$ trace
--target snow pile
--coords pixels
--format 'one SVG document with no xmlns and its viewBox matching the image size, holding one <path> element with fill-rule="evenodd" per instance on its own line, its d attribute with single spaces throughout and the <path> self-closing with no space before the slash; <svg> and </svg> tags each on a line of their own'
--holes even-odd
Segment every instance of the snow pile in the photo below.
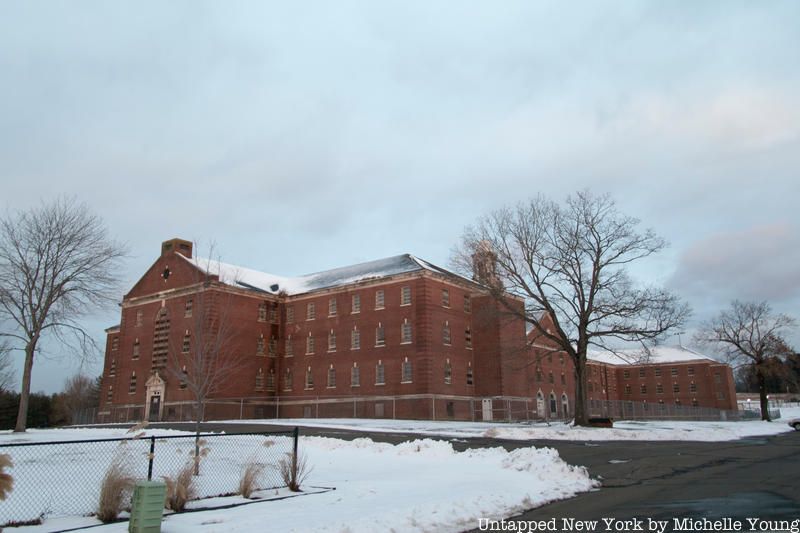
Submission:
<svg viewBox="0 0 800 533">
<path fill-rule="evenodd" d="M 336 487 L 332 491 L 276 501 L 266 501 L 231 509 L 207 511 L 168 516 L 162 525 L 165 532 L 223 531 L 227 533 L 269 530 L 305 532 L 322 531 L 355 533 L 381 531 L 421 532 L 426 531 L 460 531 L 477 527 L 479 518 L 501 519 L 557 499 L 566 498 L 598 486 L 584 468 L 571 466 L 563 462 L 555 450 L 528 448 L 508 452 L 501 448 L 486 448 L 456 452 L 449 442 L 424 439 L 393 445 L 362 438 L 350 441 L 321 437 L 303 437 L 299 447 L 313 469 L 304 486 L 308 492 L 320 487 Z M 75 518 L 48 521 L 44 527 L 30 528 L 39 531 L 62 529 L 67 522 L 75 526 Z M 126 522 L 97 527 L 98 531 L 127 531 Z M 81 430 L 87 432 L 84 438 L 96 438 L 98 430 Z M 95 519 L 83 518 L 81 524 L 88 525 L 96 523 Z"/>
</svg>

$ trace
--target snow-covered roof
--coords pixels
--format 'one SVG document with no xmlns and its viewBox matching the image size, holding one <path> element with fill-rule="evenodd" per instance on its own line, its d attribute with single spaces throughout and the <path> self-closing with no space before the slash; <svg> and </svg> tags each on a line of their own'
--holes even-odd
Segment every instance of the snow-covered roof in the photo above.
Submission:
<svg viewBox="0 0 800 533">
<path fill-rule="evenodd" d="M 591 361 L 614 365 L 677 363 L 701 360 L 714 360 L 710 357 L 682 346 L 657 346 L 646 349 L 628 349 L 616 350 L 616 352 L 599 350 L 589 350 L 586 357 Z"/>
<path fill-rule="evenodd" d="M 405 254 L 391 257 L 314 273 L 296 277 L 283 277 L 212 260 L 201 258 L 184 258 L 195 266 L 208 274 L 218 276 L 221 282 L 234 286 L 276 294 L 282 291 L 290 295 L 296 295 L 318 290 L 332 288 L 344 285 L 379 279 L 401 274 L 424 270 L 457 277 L 474 284 L 474 282 L 409 254 Z"/>
</svg>

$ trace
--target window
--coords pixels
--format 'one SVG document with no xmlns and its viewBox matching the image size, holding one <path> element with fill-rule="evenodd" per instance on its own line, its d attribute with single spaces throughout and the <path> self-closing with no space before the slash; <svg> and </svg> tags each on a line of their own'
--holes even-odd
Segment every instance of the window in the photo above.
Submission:
<svg viewBox="0 0 800 533">
<path fill-rule="evenodd" d="M 401 344 L 410 344 L 412 341 L 412 327 L 408 320 L 409 319 L 404 319 L 401 329 Z"/>
<path fill-rule="evenodd" d="M 315 318 L 315 303 L 312 302 L 307 304 L 306 316 L 306 320 L 314 320 Z"/>
<path fill-rule="evenodd" d="M 660 367 L 656 367 L 654 370 L 654 373 L 655 377 L 661 377 L 662 374 L 661 369 Z"/>
<path fill-rule="evenodd" d="M 314 338 L 311 332 L 310 331 L 306 340 L 306 354 L 314 354 L 315 345 Z"/>
<path fill-rule="evenodd" d="M 185 309 L 184 316 L 188 318 L 188 317 L 192 317 L 193 304 L 193 300 L 192 299 L 188 299 L 185 303 Z"/>
<path fill-rule="evenodd" d="M 698 407 L 699 405 L 699 403 L 697 399 L 695 398 L 693 399 L 692 400 L 692 406 L 694 407 Z"/>
<path fill-rule="evenodd" d="M 385 299 L 384 290 L 377 290 L 375 294 L 375 309 L 384 309 L 385 303 Z"/>
<path fill-rule="evenodd" d="M 594 393 L 594 384 L 591 382 L 589 382 L 587 388 L 588 388 L 588 392 L 592 393 L 593 391 Z"/>
<path fill-rule="evenodd" d="M 270 369 L 269 373 L 267 375 L 267 383 L 266 385 L 267 391 L 275 391 L 275 376 L 274 369 Z"/>
<path fill-rule="evenodd" d="M 689 391 L 692 393 L 696 393 L 697 391 L 697 385 L 693 382 L 691 383 L 690 384 Z"/>
<path fill-rule="evenodd" d="M 473 385 L 473 371 L 471 365 L 471 363 L 469 363 L 466 375 L 466 381 L 467 385 Z"/>
<path fill-rule="evenodd" d="M 351 350 L 360 350 L 360 332 L 355 325 L 354 328 L 351 332 Z"/>
<path fill-rule="evenodd" d="M 257 340 L 257 344 L 256 355 L 264 355 L 264 339 L 262 334 Z"/>
<path fill-rule="evenodd" d="M 624 394 L 627 395 L 631 395 L 631 386 L 628 384 L 626 384 L 624 390 Z"/>
<path fill-rule="evenodd" d="M 154 334 L 151 369 L 156 370 L 166 367 L 169 346 L 170 330 L 171 321 L 168 315 L 166 308 L 162 307 L 157 314 L 154 327 Z"/>
<path fill-rule="evenodd" d="M 564 373 L 562 372 L 560 377 L 560 381 L 562 385 L 566 385 L 566 378 Z"/>
<path fill-rule="evenodd" d="M 305 388 L 306 390 L 313 389 L 314 385 L 313 375 L 310 365 L 307 369 L 305 379 Z"/>
<path fill-rule="evenodd" d="M 674 367 L 672 368 L 671 369 L 671 376 L 673 376 L 673 377 L 678 375 L 678 369 Z"/>
<path fill-rule="evenodd" d="M 691 367 L 691 366 L 687 368 L 687 374 L 690 376 L 694 376 L 695 374 L 694 367 Z"/>
<path fill-rule="evenodd" d="M 276 357 L 277 353 L 277 339 L 273 336 L 272 336 L 269 341 L 268 348 L 268 353 L 270 357 Z"/>
<path fill-rule="evenodd" d="M 716 384 L 720 384 L 721 382 L 721 374 L 717 372 L 717 373 L 714 374 L 714 380 Z"/>
<path fill-rule="evenodd" d="M 109 385 L 107 391 L 107 393 L 106 398 L 107 402 L 111 402 L 113 399 L 113 385 Z"/>
<path fill-rule="evenodd" d="M 411 304 L 411 290 L 410 286 L 405 286 L 401 288 L 401 306 L 407 306 Z"/>
<path fill-rule="evenodd" d="M 466 349 L 472 349 L 472 344 L 471 329 L 472 328 L 469 327 L 465 328 L 465 345 Z"/>
<path fill-rule="evenodd" d="M 108 377 L 115 377 L 116 371 L 116 366 L 115 359 L 112 359 L 111 362 L 108 375 L 110 376 Z"/>
<path fill-rule="evenodd" d="M 285 341 L 285 357 L 293 357 L 293 346 L 292 342 L 291 335 L 288 335 L 286 340 Z"/>
<path fill-rule="evenodd" d="M 269 321 L 274 324 L 278 322 L 278 312 L 277 305 L 273 303 L 269 305 Z"/>
<path fill-rule="evenodd" d="M 385 385 L 385 370 L 384 365 L 380 359 L 376 365 L 376 374 L 375 385 Z"/>
<path fill-rule="evenodd" d="M 406 357 L 402 364 L 402 370 L 401 383 L 412 383 L 412 365 Z"/>
<path fill-rule="evenodd" d="M 628 370 L 623 370 L 623 378 L 627 380 L 628 379 L 630 379 L 630 371 Z"/>
<path fill-rule="evenodd" d="M 444 372 L 444 383 L 448 385 L 452 384 L 452 367 L 449 359 L 447 359 L 445 363 Z"/>
<path fill-rule="evenodd" d="M 375 346 L 380 347 L 385 346 L 385 332 L 384 328 L 380 322 L 376 328 L 376 335 Z"/>
<path fill-rule="evenodd" d="M 536 381 L 538 382 L 542 382 L 543 380 L 543 373 L 541 368 L 537 366 L 535 371 L 536 373 Z"/>
<path fill-rule="evenodd" d="M 722 391 L 718 391 L 717 394 L 717 399 L 720 400 L 724 400 L 725 398 L 725 393 Z"/>
<path fill-rule="evenodd" d="M 290 306 L 286 307 L 286 322 L 289 323 L 294 323 L 294 306 Z"/>
<path fill-rule="evenodd" d="M 137 310 L 136 315 L 135 325 L 138 327 L 142 325 L 143 321 L 143 311 L 139 310 Z"/>
<path fill-rule="evenodd" d="M 336 373 L 334 368 L 332 364 L 328 370 L 327 383 L 327 388 L 335 388 L 336 386 Z"/>
<path fill-rule="evenodd" d="M 132 359 L 138 359 L 140 355 L 140 343 L 138 338 L 134 340 L 132 355 Z"/>
<path fill-rule="evenodd" d="M 553 372 L 549 372 L 548 377 L 548 382 L 552 384 L 554 383 L 554 377 Z"/>
<path fill-rule="evenodd" d="M 640 368 L 638 371 L 639 377 L 642 378 L 646 377 L 646 369 L 644 368 Z"/>
<path fill-rule="evenodd" d="M 360 387 L 360 369 L 355 362 L 351 370 L 351 387 Z"/>
<path fill-rule="evenodd" d="M 663 394 L 663 386 L 661 383 L 657 383 L 659 384 L 656 384 L 656 393 L 659 394 Z"/>
<path fill-rule="evenodd" d="M 643 394 L 647 394 L 647 388 L 646 384 L 642 384 L 640 387 L 640 393 Z"/>
<path fill-rule="evenodd" d="M 449 323 L 450 322 L 446 321 L 443 326 L 442 333 L 442 340 L 444 345 L 451 345 L 451 335 Z"/>
<path fill-rule="evenodd" d="M 188 384 L 188 374 L 185 366 L 183 366 L 181 372 L 179 384 L 179 388 L 182 390 L 187 388 Z"/>
<path fill-rule="evenodd" d="M 112 345 L 111 347 L 112 351 L 117 351 L 119 346 L 119 337 L 116 336 L 112 338 Z"/>
<path fill-rule="evenodd" d="M 351 313 L 356 314 L 356 313 L 360 313 L 361 306 L 361 302 L 360 295 L 358 294 L 354 294 L 353 296 L 352 294 L 351 305 Z"/>
<path fill-rule="evenodd" d="M 190 335 L 187 329 L 186 331 L 183 338 L 182 348 L 182 352 L 185 353 L 189 353 L 190 349 Z"/>
<path fill-rule="evenodd" d="M 561 366 L 564 366 L 565 362 L 564 356 L 565 355 L 561 354 L 559 356 L 559 361 Z"/>
<path fill-rule="evenodd" d="M 442 289 L 442 293 L 441 297 L 442 301 L 442 306 L 445 307 L 449 308 L 450 307 L 450 303 L 449 290 L 447 289 Z"/>
<path fill-rule="evenodd" d="M 267 321 L 267 306 L 266 302 L 261 302 L 258 307 L 258 321 L 263 322 Z"/>
<path fill-rule="evenodd" d="M 464 298 L 463 309 L 465 313 L 471 313 L 472 308 L 471 305 L 471 299 L 470 295 L 466 294 L 465 293 Z"/>
<path fill-rule="evenodd" d="M 330 330 L 329 334 L 328 335 L 328 352 L 335 352 L 336 350 L 336 334 L 334 330 Z"/>
<path fill-rule="evenodd" d="M 678 383 L 674 383 L 673 386 L 673 392 L 675 393 L 679 393 L 680 391 L 680 387 Z"/>
<path fill-rule="evenodd" d="M 328 312 L 328 316 L 332 317 L 337 315 L 337 301 L 335 297 L 329 299 Z"/>
<path fill-rule="evenodd" d="M 134 394 L 136 391 L 137 381 L 137 377 L 135 371 L 131 374 L 129 386 L 129 394 Z"/>
<path fill-rule="evenodd" d="M 292 371 L 289 367 L 285 370 L 284 377 L 284 391 L 291 391 L 292 389 L 292 382 L 293 380 Z"/>
<path fill-rule="evenodd" d="M 264 389 L 264 380 L 263 369 L 259 369 L 255 377 L 255 390 L 258 391 L 263 391 Z"/>
</svg>

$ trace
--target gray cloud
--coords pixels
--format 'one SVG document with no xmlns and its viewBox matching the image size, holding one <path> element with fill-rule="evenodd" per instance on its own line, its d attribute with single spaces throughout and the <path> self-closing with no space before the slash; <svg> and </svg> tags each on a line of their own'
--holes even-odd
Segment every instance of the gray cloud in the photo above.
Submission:
<svg viewBox="0 0 800 533">
<path fill-rule="evenodd" d="M 732 295 L 709 274 L 695 243 L 708 239 L 724 253 L 715 235 L 784 223 L 796 236 L 796 169 L 800 167 L 800 8 L 798 2 L 611 3 L 515 2 L 468 4 L 461 2 L 387 2 L 237 3 L 173 2 L 166 4 L 31 2 L 8 4 L 0 21 L 0 172 L 4 205 L 25 207 L 50 194 L 70 193 L 87 202 L 107 220 L 112 234 L 129 243 L 134 256 L 123 274 L 131 285 L 154 258 L 161 240 L 173 236 L 216 241 L 224 260 L 290 276 L 408 251 L 444 265 L 463 227 L 482 212 L 544 191 L 556 198 L 585 187 L 614 194 L 622 208 L 672 242 L 672 248 L 635 272 L 643 280 L 673 281 L 713 306 Z M 753 293 L 777 294 L 740 279 L 733 270 L 725 276 Z M 56 378 L 35 374 L 34 386 L 59 387 Z M 725 268 L 741 268 L 745 278 L 753 266 L 737 256 Z M 761 274 L 784 281 L 783 270 L 759 265 Z M 112 312 L 96 324 L 97 335 L 117 318 Z"/>
</svg>

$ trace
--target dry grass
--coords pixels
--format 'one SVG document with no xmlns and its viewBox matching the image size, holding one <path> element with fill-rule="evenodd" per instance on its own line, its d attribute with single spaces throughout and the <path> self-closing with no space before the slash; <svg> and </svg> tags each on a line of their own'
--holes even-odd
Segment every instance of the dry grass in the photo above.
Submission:
<svg viewBox="0 0 800 533">
<path fill-rule="evenodd" d="M 135 478 L 130 473 L 127 461 L 127 455 L 123 452 L 118 452 L 111 464 L 106 471 L 101 487 L 97 511 L 97 518 L 105 523 L 114 521 L 127 504 L 135 483 Z"/>
<path fill-rule="evenodd" d="M 165 506 L 170 509 L 176 512 L 180 512 L 184 510 L 187 502 L 196 497 L 196 490 L 194 484 L 194 472 L 196 465 L 194 458 L 190 458 L 175 478 L 167 476 L 163 476 L 166 486 L 166 493 Z"/>
<path fill-rule="evenodd" d="M 294 492 L 301 492 L 301 486 L 312 470 L 307 461 L 307 457 L 298 452 L 297 456 L 291 453 L 286 453 L 284 458 L 279 461 L 278 468 L 282 479 L 287 487 Z"/>
<path fill-rule="evenodd" d="M 7 468 L 9 468 L 14 465 L 9 455 L 4 454 L 0 456 L 0 501 L 4 501 L 13 489 L 13 483 L 14 481 L 12 475 L 3 471 Z"/>
<path fill-rule="evenodd" d="M 244 467 L 240 481 L 239 488 L 239 493 L 246 498 L 250 498 L 252 493 L 258 488 L 257 482 L 267 466 L 265 464 L 256 462 L 251 459 Z"/>
</svg>

